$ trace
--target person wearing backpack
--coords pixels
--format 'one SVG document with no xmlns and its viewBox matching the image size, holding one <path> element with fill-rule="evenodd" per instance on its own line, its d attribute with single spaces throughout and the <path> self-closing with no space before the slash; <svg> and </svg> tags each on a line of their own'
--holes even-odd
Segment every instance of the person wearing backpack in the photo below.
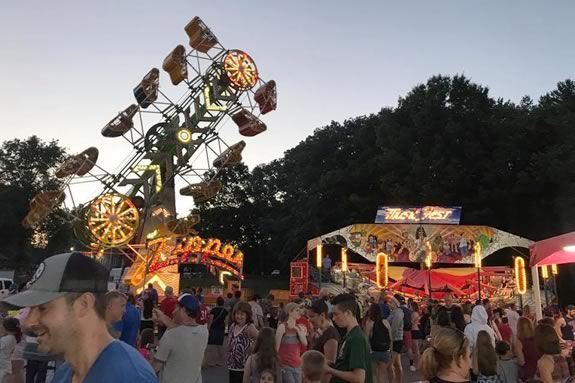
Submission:
<svg viewBox="0 0 575 383">
<path fill-rule="evenodd" d="M 383 314 L 379 304 L 374 303 L 370 306 L 364 330 L 366 335 L 368 336 L 371 350 L 372 370 L 374 373 L 374 382 L 389 382 L 393 381 L 393 376 L 389 376 L 390 369 L 389 364 L 391 360 L 391 327 L 388 321 L 383 318 Z"/>
</svg>

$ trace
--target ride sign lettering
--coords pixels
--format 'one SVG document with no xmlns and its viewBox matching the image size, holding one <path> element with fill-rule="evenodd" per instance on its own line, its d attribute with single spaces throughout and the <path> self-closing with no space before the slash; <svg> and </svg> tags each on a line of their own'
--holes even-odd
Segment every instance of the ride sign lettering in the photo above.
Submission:
<svg viewBox="0 0 575 383">
<path fill-rule="evenodd" d="M 148 249 L 155 253 L 154 260 L 149 267 L 149 271 L 153 272 L 171 265 L 183 263 L 200 263 L 206 265 L 211 265 L 217 268 L 229 271 L 236 276 L 241 277 L 241 271 L 243 263 L 243 253 L 230 244 L 223 245 L 219 239 L 213 238 L 205 240 L 198 236 L 193 237 L 189 237 L 185 240 L 175 245 L 167 245 L 171 238 L 159 238 L 152 241 L 148 242 Z"/>
<path fill-rule="evenodd" d="M 444 207 L 427 206 L 423 207 L 380 207 L 377 212 L 375 223 L 395 223 L 436 224 L 459 224 L 461 213 L 461 207 Z"/>
</svg>

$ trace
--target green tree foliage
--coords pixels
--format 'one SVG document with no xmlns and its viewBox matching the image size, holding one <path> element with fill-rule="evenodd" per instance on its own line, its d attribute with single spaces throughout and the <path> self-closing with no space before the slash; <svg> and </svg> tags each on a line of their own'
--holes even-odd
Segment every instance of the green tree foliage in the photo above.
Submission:
<svg viewBox="0 0 575 383">
<path fill-rule="evenodd" d="M 32 136 L 25 140 L 16 139 L 4 142 L 0 148 L 0 208 L 2 212 L 0 216 L 0 239 L 2 246 L 0 253 L 0 268 L 13 268 L 27 265 L 33 256 L 45 256 L 42 251 L 36 251 L 31 244 L 34 233 L 45 234 L 48 242 L 46 251 L 58 247 L 58 242 L 67 240 L 67 236 L 62 233 L 66 226 L 57 215 L 53 215 L 42 223 L 35 231 L 23 228 L 21 223 L 29 209 L 29 202 L 38 192 L 57 189 L 60 185 L 59 181 L 48 172 L 64 159 L 65 150 L 55 141 L 45 143 L 36 136 Z"/>
<path fill-rule="evenodd" d="M 281 159 L 256 167 L 250 172 L 243 166 L 227 170 L 224 175 L 225 189 L 217 198 L 197 209 L 202 216 L 202 231 L 235 241 L 246 254 L 246 271 L 265 271 L 285 265 L 304 248 L 308 239 L 352 223 L 372 223 L 379 205 L 462 205 L 464 213 L 462 223 L 489 225 L 535 240 L 575 229 L 575 133 L 575 83 L 569 80 L 559 83 L 556 89 L 543 96 L 536 105 L 528 96 L 518 104 L 490 97 L 488 89 L 462 76 L 449 77 L 437 76 L 415 87 L 392 108 L 384 108 L 380 112 L 325 126 L 285 153 Z"/>
</svg>

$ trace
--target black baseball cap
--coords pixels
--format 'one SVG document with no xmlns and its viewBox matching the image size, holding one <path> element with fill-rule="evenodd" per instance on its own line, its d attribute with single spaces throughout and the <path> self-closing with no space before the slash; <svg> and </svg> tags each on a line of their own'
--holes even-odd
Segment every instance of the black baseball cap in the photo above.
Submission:
<svg viewBox="0 0 575 383">
<path fill-rule="evenodd" d="M 48 303 L 69 293 L 83 293 L 87 292 L 100 293 L 106 293 L 109 272 L 106 267 L 94 259 L 79 252 L 74 252 L 57 255 L 47 258 L 40 264 L 29 283 L 29 287 L 25 291 L 5 298 L 2 302 L 19 307 L 27 307 L 36 306 Z"/>
</svg>

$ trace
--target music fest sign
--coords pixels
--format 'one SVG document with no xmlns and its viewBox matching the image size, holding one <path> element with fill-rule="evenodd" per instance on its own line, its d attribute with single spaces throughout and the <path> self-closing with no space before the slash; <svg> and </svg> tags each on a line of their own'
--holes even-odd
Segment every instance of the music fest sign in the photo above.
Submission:
<svg viewBox="0 0 575 383">
<path fill-rule="evenodd" d="M 376 216 L 375 223 L 397 223 L 428 224 L 459 224 L 461 216 L 461 207 L 446 207 L 426 206 L 424 207 L 380 207 L 377 212 Z"/>
</svg>

